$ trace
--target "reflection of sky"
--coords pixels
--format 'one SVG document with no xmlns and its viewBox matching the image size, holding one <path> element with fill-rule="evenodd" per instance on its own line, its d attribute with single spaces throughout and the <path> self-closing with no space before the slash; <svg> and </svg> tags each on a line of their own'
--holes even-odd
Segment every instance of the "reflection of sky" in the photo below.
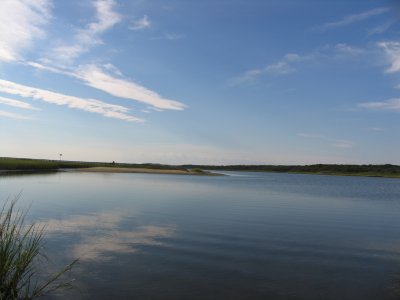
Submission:
<svg viewBox="0 0 400 300">
<path fill-rule="evenodd" d="M 143 245 L 162 245 L 160 239 L 174 235 L 174 228 L 170 226 L 138 226 L 129 230 L 121 229 L 120 224 L 129 216 L 126 212 L 120 211 L 111 211 L 85 215 L 76 215 L 63 219 L 48 219 L 39 223 L 38 226 L 45 226 L 46 230 L 46 235 L 50 238 L 55 235 L 74 234 L 78 238 L 69 240 L 72 241 L 72 256 L 82 260 L 105 260 L 110 259 L 113 255 L 125 253 L 133 253 L 137 251 L 137 247 Z"/>
</svg>

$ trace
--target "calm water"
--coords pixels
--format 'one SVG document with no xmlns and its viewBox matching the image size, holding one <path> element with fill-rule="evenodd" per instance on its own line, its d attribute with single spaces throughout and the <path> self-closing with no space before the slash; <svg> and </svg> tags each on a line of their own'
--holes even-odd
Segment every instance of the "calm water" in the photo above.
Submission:
<svg viewBox="0 0 400 300">
<path fill-rule="evenodd" d="M 70 275 L 76 279 L 75 289 L 59 296 L 70 299 L 314 299 L 395 299 L 396 284 L 400 277 L 400 179 L 394 179 L 251 173 L 228 173 L 233 176 L 209 177 L 139 174 L 66 173 L 0 177 L 0 202 L 22 190 L 21 207 L 31 206 L 29 217 L 37 222 L 47 224 L 46 250 L 52 268 L 56 269 L 77 256 L 81 260 Z"/>
</svg>

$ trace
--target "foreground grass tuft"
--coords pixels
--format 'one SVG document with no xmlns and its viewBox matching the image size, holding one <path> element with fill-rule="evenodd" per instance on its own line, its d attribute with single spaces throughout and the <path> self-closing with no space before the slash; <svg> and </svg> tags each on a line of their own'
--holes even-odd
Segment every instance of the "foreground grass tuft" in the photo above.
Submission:
<svg viewBox="0 0 400 300">
<path fill-rule="evenodd" d="M 7 201 L 0 212 L 0 300 L 34 299 L 64 287 L 69 287 L 72 282 L 64 282 L 60 281 L 60 277 L 71 268 L 78 261 L 76 260 L 58 272 L 40 283 L 38 282 L 39 272 L 37 267 L 39 258 L 44 257 L 41 251 L 41 247 L 44 235 L 44 228 L 36 226 L 35 224 L 27 225 L 25 223 L 26 211 L 16 210 L 16 200 L 11 201 Z"/>
</svg>

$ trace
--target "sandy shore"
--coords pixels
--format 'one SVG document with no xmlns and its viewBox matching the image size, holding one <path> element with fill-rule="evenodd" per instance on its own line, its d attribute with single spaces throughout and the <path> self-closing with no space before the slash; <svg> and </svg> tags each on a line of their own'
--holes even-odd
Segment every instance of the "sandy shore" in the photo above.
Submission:
<svg viewBox="0 0 400 300">
<path fill-rule="evenodd" d="M 116 173 L 142 173 L 161 174 L 165 174 L 186 175 L 219 175 L 221 174 L 212 173 L 204 171 L 205 172 L 199 172 L 188 170 L 161 169 L 136 168 L 128 168 L 108 167 L 93 167 L 89 168 L 84 168 L 76 169 L 76 171 L 85 172 L 93 172 Z"/>
</svg>

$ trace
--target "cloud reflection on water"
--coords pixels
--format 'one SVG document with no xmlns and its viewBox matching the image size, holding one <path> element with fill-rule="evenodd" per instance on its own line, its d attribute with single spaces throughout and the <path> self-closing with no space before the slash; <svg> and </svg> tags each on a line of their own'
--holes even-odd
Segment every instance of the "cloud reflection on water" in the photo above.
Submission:
<svg viewBox="0 0 400 300">
<path fill-rule="evenodd" d="M 64 236 L 72 233 L 73 237 L 68 236 L 68 241 L 71 246 L 71 250 L 73 257 L 78 257 L 82 261 L 99 260 L 103 261 L 112 259 L 114 255 L 133 253 L 137 251 L 139 246 L 148 245 L 163 245 L 161 238 L 169 237 L 173 235 L 175 230 L 174 226 L 155 226 L 151 225 L 139 226 L 133 226 L 130 231 L 125 228 L 121 228 L 121 223 L 133 215 L 122 211 L 111 211 L 85 215 L 76 215 L 63 219 L 49 219 L 41 222 L 37 225 L 43 225 L 46 229 L 46 235 L 50 238 L 56 236 Z"/>
</svg>

